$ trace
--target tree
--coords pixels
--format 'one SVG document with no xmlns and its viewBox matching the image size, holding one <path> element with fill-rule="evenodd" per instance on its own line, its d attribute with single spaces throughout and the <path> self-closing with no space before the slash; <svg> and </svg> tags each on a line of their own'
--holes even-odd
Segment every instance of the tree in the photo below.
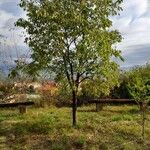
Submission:
<svg viewBox="0 0 150 150">
<path fill-rule="evenodd" d="M 119 76 L 119 69 L 114 69 L 116 70 L 111 70 L 108 75 L 107 78 L 107 80 L 105 80 L 102 78 L 97 78 L 91 79 L 93 80 L 88 79 L 83 83 L 82 83 L 80 87 L 81 87 L 80 93 L 80 97 L 84 99 L 93 98 L 103 98 L 109 96 L 110 92 L 115 88 L 113 87 L 118 87 L 119 85 L 119 80 L 118 82 Z"/>
<path fill-rule="evenodd" d="M 109 75 L 113 76 L 112 71 L 117 69 L 118 65 L 114 62 L 112 58 L 115 57 L 122 59 L 120 51 L 115 48 L 114 44 L 121 41 L 121 37 L 120 33 L 116 30 L 110 30 L 112 23 L 109 16 L 117 15 L 118 11 L 122 10 L 120 6 L 122 0 L 41 0 L 21 0 L 20 5 L 27 13 L 28 18 L 26 19 L 20 18 L 16 23 L 17 26 L 22 27 L 26 30 L 28 34 L 25 41 L 28 44 L 32 51 L 32 55 L 31 55 L 33 63 L 37 66 L 36 69 L 49 69 L 56 73 L 57 79 L 66 78 L 71 90 L 72 96 L 72 102 L 73 126 L 77 125 L 76 124 L 76 119 L 77 101 L 78 91 L 80 84 L 88 79 L 102 78 L 105 81 Z"/>
<path fill-rule="evenodd" d="M 145 121 L 146 117 L 145 116 L 145 112 L 147 111 L 148 105 L 150 101 L 150 65 L 146 64 L 148 65 L 140 67 L 135 68 L 129 72 L 129 79 L 130 79 L 128 84 L 128 88 L 130 93 L 132 97 L 138 104 L 140 108 L 142 121 L 141 126 L 142 124 L 142 137 L 144 141 L 145 132 L 144 134 L 145 130 Z"/>
<path fill-rule="evenodd" d="M 131 94 L 129 92 L 128 88 L 128 84 L 130 79 L 129 76 L 128 71 L 121 71 L 119 74 L 119 79 L 118 83 L 119 81 L 119 86 L 115 86 L 111 91 L 109 97 L 110 95 L 110 97 L 115 99 L 116 98 L 123 99 L 121 98 L 126 99 L 131 99 Z"/>
<path fill-rule="evenodd" d="M 10 73 L 8 75 L 9 78 L 22 82 L 31 80 L 34 81 L 38 79 L 36 78 L 40 75 L 38 73 L 33 70 L 36 68 L 32 68 L 37 66 L 35 66 L 31 63 L 32 64 L 28 64 L 28 63 L 25 59 L 19 58 L 16 60 L 14 60 L 15 64 L 15 67 L 11 68 Z"/>
</svg>

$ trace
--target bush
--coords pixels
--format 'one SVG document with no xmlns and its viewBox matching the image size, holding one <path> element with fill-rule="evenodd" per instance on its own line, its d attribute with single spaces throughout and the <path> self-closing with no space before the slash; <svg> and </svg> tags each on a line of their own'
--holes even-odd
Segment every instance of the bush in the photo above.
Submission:
<svg viewBox="0 0 150 150">
<path fill-rule="evenodd" d="M 51 83 L 47 84 L 43 84 L 43 86 L 37 91 L 38 95 L 39 93 L 41 97 L 38 101 L 38 103 L 40 107 L 44 107 L 52 105 L 55 105 L 56 101 L 56 97 L 57 93 L 58 90 L 56 85 L 54 84 L 49 84 Z"/>
<path fill-rule="evenodd" d="M 75 144 L 76 148 L 78 149 L 83 148 L 86 142 L 86 140 L 84 136 L 79 136 L 81 137 L 78 137 L 74 144 Z"/>
<path fill-rule="evenodd" d="M 1 83 L 0 86 L 0 99 L 4 99 L 4 98 L 8 96 L 6 95 L 11 95 L 9 94 L 14 93 L 15 90 L 13 88 L 13 84 L 9 83 Z"/>
<path fill-rule="evenodd" d="M 56 102 L 55 105 L 59 107 L 66 106 L 71 106 L 72 102 L 71 89 L 70 91 L 69 85 L 66 84 L 68 83 L 63 83 L 65 84 L 60 84 L 58 87 L 57 95 L 55 97 Z"/>
</svg>

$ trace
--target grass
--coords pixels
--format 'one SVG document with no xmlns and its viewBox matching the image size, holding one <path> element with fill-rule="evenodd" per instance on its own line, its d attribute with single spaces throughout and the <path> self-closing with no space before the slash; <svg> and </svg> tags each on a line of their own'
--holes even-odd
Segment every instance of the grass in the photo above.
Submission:
<svg viewBox="0 0 150 150">
<path fill-rule="evenodd" d="M 53 107 L 44 109 L 44 108 L 36 109 L 38 108 L 29 108 L 27 114 L 23 115 L 20 115 L 17 110 L 8 110 L 4 109 L 0 110 L 0 137 L 7 140 L 5 142 L 7 149 L 16 150 L 68 150 L 118 150 L 150 150 L 150 112 L 148 112 L 145 131 L 146 135 L 144 144 L 141 140 L 141 136 L 140 115 L 136 106 L 125 106 L 105 106 L 103 111 L 97 112 L 94 111 L 95 107 L 93 106 L 86 106 L 78 108 L 77 118 L 78 120 L 78 124 L 76 128 L 72 128 L 71 121 L 71 108 L 59 108 Z"/>
</svg>

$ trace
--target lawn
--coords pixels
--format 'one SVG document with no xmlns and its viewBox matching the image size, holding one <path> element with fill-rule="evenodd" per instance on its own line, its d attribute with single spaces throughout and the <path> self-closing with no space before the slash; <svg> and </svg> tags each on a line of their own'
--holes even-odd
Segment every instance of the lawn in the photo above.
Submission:
<svg viewBox="0 0 150 150">
<path fill-rule="evenodd" d="M 78 120 L 78 124 L 76 128 L 73 128 L 71 124 L 72 123 L 71 116 L 71 108 L 58 108 L 54 107 L 46 108 L 28 108 L 27 114 L 21 115 L 19 114 L 17 109 L 13 110 L 9 110 L 3 109 L 0 110 L 0 149 L 5 150 L 18 150 L 81 150 L 132 150 L 150 150 L 150 110 L 147 114 L 147 118 L 145 132 L 145 142 L 143 143 L 141 139 L 141 135 L 140 116 L 137 106 L 105 106 L 103 110 L 99 112 L 95 112 L 95 105 L 80 107 L 79 106 L 77 116 Z"/>
</svg>

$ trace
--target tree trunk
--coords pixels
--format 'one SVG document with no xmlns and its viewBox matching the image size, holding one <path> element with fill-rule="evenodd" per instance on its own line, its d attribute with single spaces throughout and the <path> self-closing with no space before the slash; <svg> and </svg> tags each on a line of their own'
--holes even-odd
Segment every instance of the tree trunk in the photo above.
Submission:
<svg viewBox="0 0 150 150">
<path fill-rule="evenodd" d="M 102 110 L 104 105 L 105 104 L 100 103 L 102 104 L 99 103 L 96 103 L 96 112 L 98 112 Z"/>
<path fill-rule="evenodd" d="M 142 125 L 142 138 L 144 142 L 145 136 L 145 114 L 144 105 L 141 111 L 142 122 L 141 127 Z"/>
<path fill-rule="evenodd" d="M 141 123 L 142 131 L 141 129 L 142 133 L 142 139 L 144 143 L 145 137 L 145 126 L 146 116 L 146 112 L 148 108 L 149 104 L 150 103 L 146 103 L 142 102 L 140 104 L 141 118 Z"/>
<path fill-rule="evenodd" d="M 72 93 L 72 99 L 73 97 L 72 102 L 72 115 L 73 119 L 72 117 L 73 121 L 73 126 L 75 127 L 77 123 L 76 118 L 77 105 L 77 101 L 76 92 L 74 90 Z"/>
<path fill-rule="evenodd" d="M 21 114 L 25 114 L 27 111 L 26 106 L 21 105 L 19 108 L 20 115 Z"/>
<path fill-rule="evenodd" d="M 142 136 L 144 142 L 145 136 L 145 113 L 143 109 L 142 114 Z"/>
</svg>

